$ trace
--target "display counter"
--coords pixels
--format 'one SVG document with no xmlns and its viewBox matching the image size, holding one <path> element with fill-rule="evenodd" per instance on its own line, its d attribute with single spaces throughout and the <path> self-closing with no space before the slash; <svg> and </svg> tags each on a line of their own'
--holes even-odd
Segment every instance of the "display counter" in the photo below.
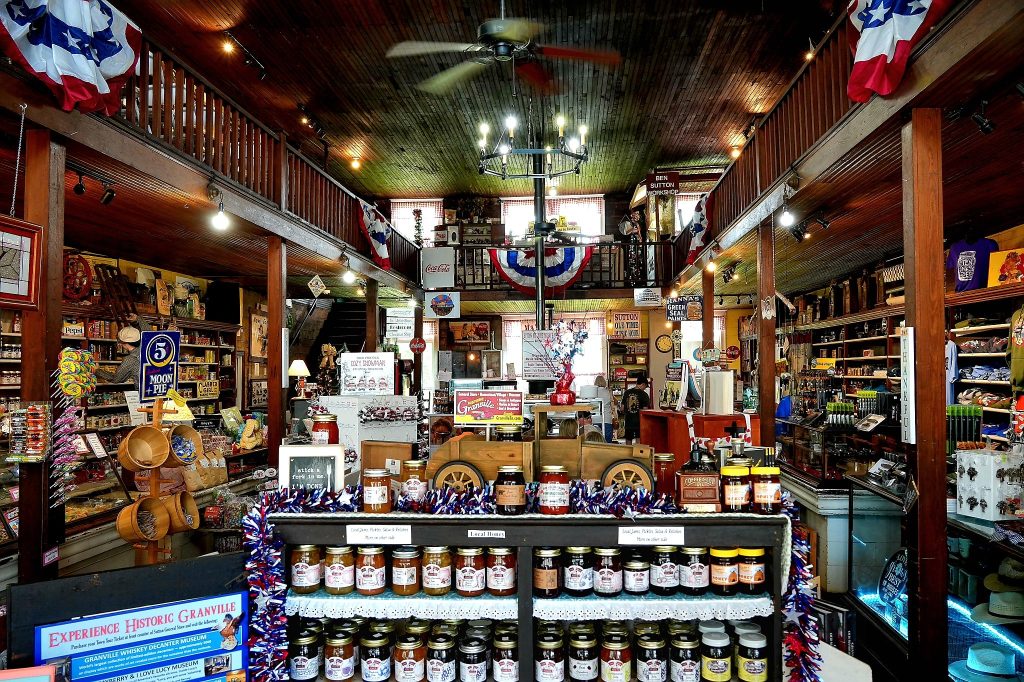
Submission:
<svg viewBox="0 0 1024 682">
<path fill-rule="evenodd" d="M 639 441 L 654 448 L 654 452 L 670 452 L 674 454 L 678 465 L 688 462 L 692 446 L 686 413 L 667 410 L 641 410 Z M 729 436 L 731 432 L 738 433 L 748 430 L 748 420 L 753 445 L 760 446 L 759 417 L 755 414 L 736 413 L 731 415 L 705 415 L 693 413 L 694 432 L 697 437 L 715 439 Z"/>
</svg>

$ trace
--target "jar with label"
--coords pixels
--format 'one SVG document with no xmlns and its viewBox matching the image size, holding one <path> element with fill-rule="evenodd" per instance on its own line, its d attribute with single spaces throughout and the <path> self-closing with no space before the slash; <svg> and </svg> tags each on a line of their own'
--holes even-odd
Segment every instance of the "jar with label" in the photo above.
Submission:
<svg viewBox="0 0 1024 682">
<path fill-rule="evenodd" d="M 711 632 L 724 633 L 726 632 L 725 624 L 718 620 L 711 619 L 709 620 L 703 620 L 699 621 L 697 630 L 700 636 L 703 637 L 703 635 Z"/>
<path fill-rule="evenodd" d="M 750 491 L 749 468 L 736 466 L 727 466 L 721 468 L 722 502 L 722 511 L 730 513 L 750 512 Z"/>
<path fill-rule="evenodd" d="M 509 516 L 520 515 L 526 512 L 526 485 L 522 466 L 500 466 L 494 484 L 495 510 L 498 515 Z"/>
<path fill-rule="evenodd" d="M 394 656 L 394 676 L 395 682 L 422 682 L 425 678 L 426 647 L 422 639 L 414 635 L 404 635 L 398 639 L 395 645 Z"/>
<path fill-rule="evenodd" d="M 419 548 L 411 546 L 401 546 L 392 551 L 392 591 L 398 596 L 409 596 L 417 594 L 420 590 L 420 568 L 421 564 Z"/>
<path fill-rule="evenodd" d="M 297 594 L 310 594 L 315 592 L 319 589 L 321 580 L 321 555 L 320 548 L 315 545 L 297 545 L 292 548 L 290 555 L 291 590 Z"/>
<path fill-rule="evenodd" d="M 594 580 L 594 562 L 591 547 L 566 547 L 563 574 L 563 587 L 566 594 L 577 597 L 589 596 L 593 592 Z"/>
<path fill-rule="evenodd" d="M 388 640 L 389 645 L 393 647 L 396 641 L 396 631 L 395 622 L 390 620 L 371 621 L 367 628 L 368 632 L 376 634 L 383 634 Z"/>
<path fill-rule="evenodd" d="M 655 453 L 653 457 L 655 484 L 655 493 L 668 495 L 674 499 L 675 497 L 675 474 L 677 470 L 675 463 L 675 457 L 673 453 Z"/>
<path fill-rule="evenodd" d="M 353 637 L 348 634 L 339 633 L 327 637 L 324 652 L 324 664 L 323 669 L 324 677 L 330 681 L 344 682 L 353 678 L 355 669 L 353 651 Z"/>
<path fill-rule="evenodd" d="M 320 413 L 313 416 L 313 425 L 310 431 L 311 441 L 313 445 L 336 445 L 340 443 L 340 435 L 337 420 L 337 415 L 330 413 Z"/>
<path fill-rule="evenodd" d="M 296 681 L 315 680 L 320 676 L 320 661 L 317 638 L 313 633 L 304 633 L 298 637 L 291 640 L 289 644 L 289 675 L 291 679 Z"/>
<path fill-rule="evenodd" d="M 457 551 L 455 567 L 455 574 L 456 590 L 459 595 L 465 597 L 475 597 L 481 595 L 486 587 L 486 567 L 482 548 L 473 548 L 459 547 Z"/>
<path fill-rule="evenodd" d="M 702 636 L 701 669 L 701 682 L 730 682 L 732 678 L 732 662 L 730 642 L 728 635 L 718 632 L 708 632 Z"/>
<path fill-rule="evenodd" d="M 668 661 L 668 653 L 665 642 L 660 635 L 652 634 L 643 634 L 638 637 L 636 643 L 636 658 L 637 678 L 638 682 L 667 682 L 669 666 Z"/>
<path fill-rule="evenodd" d="M 648 593 L 650 589 L 650 563 L 642 558 L 635 557 L 626 561 L 623 566 L 623 589 L 627 594 L 638 595 L 643 595 Z"/>
<path fill-rule="evenodd" d="M 697 631 L 698 621 L 694 620 L 690 621 L 688 620 L 670 619 L 667 624 L 667 630 L 670 636 L 674 636 L 682 634 L 695 634 Z"/>
<path fill-rule="evenodd" d="M 565 676 L 564 643 L 561 635 L 553 633 L 539 634 L 536 640 L 536 648 L 534 660 L 535 666 L 534 678 L 536 682 L 564 682 Z"/>
<path fill-rule="evenodd" d="M 423 592 L 429 596 L 441 596 L 450 592 L 452 583 L 451 556 L 449 546 L 429 546 L 423 548 L 422 563 L 422 582 Z"/>
<path fill-rule="evenodd" d="M 370 633 L 360 639 L 360 672 L 363 682 L 385 682 L 390 679 L 392 666 L 391 651 L 387 636 L 381 633 Z"/>
<path fill-rule="evenodd" d="M 767 637 L 760 633 L 748 633 L 740 636 L 738 644 L 737 664 L 736 665 L 738 677 L 741 682 L 768 682 Z"/>
<path fill-rule="evenodd" d="M 493 682 L 519 682 L 519 657 L 517 636 L 513 634 L 496 634 L 493 641 L 492 670 Z"/>
<path fill-rule="evenodd" d="M 766 583 L 766 572 L 765 552 L 764 548 L 738 548 L 738 574 L 739 592 L 747 594 L 759 594 L 764 592 Z"/>
<path fill-rule="evenodd" d="M 555 598 L 560 595 L 561 571 L 560 564 L 562 553 L 560 548 L 542 547 L 534 549 L 533 562 L 533 596 L 540 598 Z"/>
<path fill-rule="evenodd" d="M 363 496 L 363 512 L 370 513 L 391 513 L 391 475 L 386 469 L 365 469 L 362 474 Z"/>
<path fill-rule="evenodd" d="M 590 632 L 579 631 L 575 632 L 570 631 L 568 677 L 573 682 L 591 682 L 598 679 L 599 674 L 599 649 L 596 637 Z"/>
<path fill-rule="evenodd" d="M 781 496 L 780 467 L 755 467 L 750 470 L 753 492 L 752 512 L 762 514 L 781 514 Z"/>
<path fill-rule="evenodd" d="M 503 424 L 496 427 L 496 441 L 501 442 L 522 442 L 522 426 L 518 424 Z"/>
<path fill-rule="evenodd" d="M 711 558 L 711 589 L 714 594 L 721 596 L 731 596 L 737 593 L 739 580 L 738 563 L 738 550 L 734 548 L 712 548 L 710 552 Z"/>
<path fill-rule="evenodd" d="M 654 553 L 650 565 L 650 588 L 652 593 L 661 596 L 670 596 L 676 593 L 679 585 L 679 580 L 676 559 L 677 546 L 656 546 L 652 549 Z"/>
<path fill-rule="evenodd" d="M 518 621 L 504 620 L 497 622 L 494 626 L 494 630 L 495 634 L 511 634 L 516 635 L 518 632 Z"/>
<path fill-rule="evenodd" d="M 408 621 L 404 628 L 404 634 L 419 636 L 425 643 L 431 631 L 431 621 L 424 619 L 415 618 Z"/>
<path fill-rule="evenodd" d="M 680 592 L 692 596 L 700 596 L 707 592 L 710 582 L 709 557 L 708 549 L 700 547 L 682 547 L 681 552 L 681 557 L 678 567 Z"/>
<path fill-rule="evenodd" d="M 335 595 L 347 594 L 353 591 L 355 578 L 353 548 L 346 546 L 330 546 L 325 549 L 324 570 L 324 580 L 325 590 L 328 594 Z"/>
<path fill-rule="evenodd" d="M 700 682 L 700 643 L 696 636 L 688 634 L 679 634 L 672 639 L 671 646 L 670 678 L 671 682 Z"/>
<path fill-rule="evenodd" d="M 488 669 L 486 657 L 486 645 L 482 640 L 475 638 L 464 639 L 459 648 L 459 682 L 486 682 Z"/>
<path fill-rule="evenodd" d="M 628 636 L 621 634 L 608 634 L 603 638 L 600 655 L 600 678 L 602 682 L 630 682 L 632 678 L 632 656 Z"/>
<path fill-rule="evenodd" d="M 358 547 L 355 569 L 355 586 L 358 593 L 365 596 L 370 596 L 384 593 L 386 587 L 384 551 L 382 547 Z"/>
<path fill-rule="evenodd" d="M 351 661 L 353 672 L 359 663 L 359 646 L 360 624 L 353 619 L 345 619 L 332 622 L 329 632 L 329 636 L 337 638 L 341 638 L 347 636 L 351 637 L 351 646 L 352 650 Z"/>
<path fill-rule="evenodd" d="M 638 637 L 646 634 L 661 635 L 661 630 L 660 623 L 652 621 L 645 621 L 635 620 L 633 628 L 634 634 Z"/>
<path fill-rule="evenodd" d="M 613 597 L 619 595 L 623 589 L 623 574 L 621 562 L 621 551 L 617 548 L 594 548 L 595 557 L 594 570 L 594 593 L 603 597 Z"/>
<path fill-rule="evenodd" d="M 497 596 L 508 596 L 516 593 L 516 576 L 517 560 L 515 551 L 511 548 L 499 547 L 488 548 L 486 568 L 486 588 L 490 595 Z"/>
<path fill-rule="evenodd" d="M 609 620 L 603 622 L 601 629 L 602 638 L 613 635 L 621 635 L 624 637 L 628 637 L 629 629 L 626 623 L 620 620 Z"/>
<path fill-rule="evenodd" d="M 569 513 L 569 479 L 567 469 L 563 466 L 542 466 L 537 491 L 539 513 L 549 515 L 563 515 Z"/>
<path fill-rule="evenodd" d="M 441 633 L 432 635 L 428 641 L 427 650 L 426 672 L 427 682 L 455 682 L 456 678 L 457 665 L 455 649 L 455 638 L 449 634 Z"/>
<path fill-rule="evenodd" d="M 730 639 L 733 645 L 733 663 L 734 669 L 738 670 L 739 642 L 740 637 L 746 634 L 760 634 L 761 630 L 760 626 L 750 621 L 744 620 L 734 621 L 730 620 L 729 623 L 732 629 Z"/>
<path fill-rule="evenodd" d="M 426 460 L 411 459 L 403 461 L 401 466 L 400 485 L 400 493 L 406 498 L 411 501 L 421 501 L 426 497 L 428 490 L 428 485 L 425 474 Z"/>
</svg>

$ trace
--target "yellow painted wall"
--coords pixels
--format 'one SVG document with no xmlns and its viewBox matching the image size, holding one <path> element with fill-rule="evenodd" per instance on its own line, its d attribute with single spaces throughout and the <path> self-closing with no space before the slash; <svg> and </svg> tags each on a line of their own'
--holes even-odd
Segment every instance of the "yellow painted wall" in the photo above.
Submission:
<svg viewBox="0 0 1024 682">
<path fill-rule="evenodd" d="M 745 317 L 750 315 L 754 312 L 752 308 L 731 308 L 726 311 L 725 333 L 726 343 L 726 347 L 740 345 L 738 331 L 738 322 L 741 317 Z M 737 360 L 730 362 L 730 368 L 738 372 L 740 365 L 738 358 Z"/>
</svg>

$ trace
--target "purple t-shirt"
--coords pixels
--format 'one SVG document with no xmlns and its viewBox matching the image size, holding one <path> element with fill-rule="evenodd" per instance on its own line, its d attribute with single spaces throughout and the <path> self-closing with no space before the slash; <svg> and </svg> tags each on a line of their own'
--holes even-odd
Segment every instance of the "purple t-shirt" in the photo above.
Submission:
<svg viewBox="0 0 1024 682">
<path fill-rule="evenodd" d="M 970 244 L 965 239 L 952 244 L 946 266 L 954 270 L 956 283 L 955 288 L 957 292 L 972 290 L 986 286 L 989 266 L 990 254 L 999 250 L 998 244 L 993 240 L 986 238 L 982 238 Z"/>
</svg>

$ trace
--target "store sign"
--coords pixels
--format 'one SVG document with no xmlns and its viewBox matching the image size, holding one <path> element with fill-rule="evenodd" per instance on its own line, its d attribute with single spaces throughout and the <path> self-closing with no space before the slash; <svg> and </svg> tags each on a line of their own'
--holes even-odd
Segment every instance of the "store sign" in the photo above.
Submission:
<svg viewBox="0 0 1024 682">
<path fill-rule="evenodd" d="M 813 360 L 811 369 L 821 371 L 834 370 L 837 363 L 837 358 L 814 358 Z"/>
<path fill-rule="evenodd" d="M 385 353 L 340 353 L 336 361 L 339 373 L 339 395 L 368 394 L 394 394 L 395 368 L 395 354 L 389 352 Z"/>
<path fill-rule="evenodd" d="M 410 345 L 410 351 L 417 354 L 422 353 L 426 350 L 426 343 L 424 338 L 417 337 L 410 340 L 409 347 Z"/>
<path fill-rule="evenodd" d="M 730 361 L 734 361 L 739 359 L 741 352 L 740 348 L 736 345 L 732 345 L 727 348 L 725 354 L 726 358 Z"/>
<path fill-rule="evenodd" d="M 215 379 L 213 380 L 202 380 L 197 382 L 196 395 L 197 399 L 215 399 L 219 397 L 220 391 L 220 381 Z"/>
<path fill-rule="evenodd" d="M 315 299 L 323 294 L 329 293 L 329 290 L 324 283 L 319 275 L 315 275 L 307 284 L 307 285 Z"/>
<path fill-rule="evenodd" d="M 435 247 L 421 249 L 421 281 L 423 289 L 452 289 L 455 285 L 455 250 L 451 247 Z"/>
<path fill-rule="evenodd" d="M 685 544 L 684 538 L 685 528 L 681 526 L 627 526 L 618 528 L 618 545 L 639 545 L 643 546 L 672 544 L 673 545 L 681 545 Z"/>
<path fill-rule="evenodd" d="M 438 292 L 428 298 L 424 307 L 424 317 L 432 319 L 457 319 L 461 316 L 460 301 L 460 292 Z"/>
<path fill-rule="evenodd" d="M 406 341 L 411 340 L 414 336 L 415 310 L 410 308 L 387 308 L 386 325 L 386 338 L 398 341 Z"/>
<path fill-rule="evenodd" d="M 642 339 L 640 313 L 634 312 L 612 312 L 609 317 L 609 322 L 611 326 L 609 338 L 616 339 Z"/>
<path fill-rule="evenodd" d="M 70 682 L 81 680 L 161 680 L 179 682 L 208 679 L 245 680 L 248 667 L 248 599 L 246 594 L 240 592 L 211 597 L 170 603 L 138 609 L 113 612 L 35 628 L 35 665 L 56 664 L 61 668 L 61 679 Z"/>
<path fill-rule="evenodd" d="M 524 393 L 515 391 L 479 390 L 456 390 L 454 394 L 454 413 L 455 423 L 461 425 L 516 424 L 523 424 Z"/>
<path fill-rule="evenodd" d="M 674 195 L 678 193 L 679 179 L 679 171 L 663 171 L 647 174 L 646 183 L 648 196 L 665 195 Z"/>
<path fill-rule="evenodd" d="M 524 330 L 522 334 L 522 346 L 523 350 L 522 367 L 522 379 L 527 381 L 540 380 L 555 380 L 555 367 L 549 351 L 544 344 L 554 342 L 555 332 L 550 330 Z"/>
<path fill-rule="evenodd" d="M 150 402 L 165 395 L 171 390 L 177 388 L 180 336 L 180 331 L 143 331 L 141 335 L 141 357 L 139 383 L 142 402 Z"/>
<path fill-rule="evenodd" d="M 193 421 L 192 425 L 197 431 L 212 430 L 219 430 L 222 426 L 222 416 L 216 416 L 196 417 Z"/>
<path fill-rule="evenodd" d="M 288 446 L 282 445 L 279 450 L 280 474 L 279 482 L 281 488 L 321 489 L 335 491 L 343 487 L 344 463 L 344 448 L 340 445 L 300 445 Z"/>
<path fill-rule="evenodd" d="M 902 381 L 900 382 L 901 404 L 901 437 L 903 443 L 916 444 L 916 413 L 915 390 L 916 379 L 915 368 L 914 327 L 900 327 L 900 364 Z"/>
<path fill-rule="evenodd" d="M 703 296 L 699 295 L 687 295 L 667 299 L 666 310 L 668 320 L 673 322 L 694 321 L 701 321 L 703 318 Z"/>
<path fill-rule="evenodd" d="M 55 682 L 56 678 L 56 666 L 38 666 L 0 671 L 0 681 L 7 682 Z"/>
<path fill-rule="evenodd" d="M 894 604 L 905 592 L 907 587 L 909 554 L 907 548 L 901 548 L 886 561 L 880 576 L 878 587 L 878 595 L 881 601 L 887 604 Z"/>
<path fill-rule="evenodd" d="M 634 304 L 638 307 L 659 307 L 664 303 L 659 289 L 648 287 L 646 288 L 634 288 Z"/>
</svg>

